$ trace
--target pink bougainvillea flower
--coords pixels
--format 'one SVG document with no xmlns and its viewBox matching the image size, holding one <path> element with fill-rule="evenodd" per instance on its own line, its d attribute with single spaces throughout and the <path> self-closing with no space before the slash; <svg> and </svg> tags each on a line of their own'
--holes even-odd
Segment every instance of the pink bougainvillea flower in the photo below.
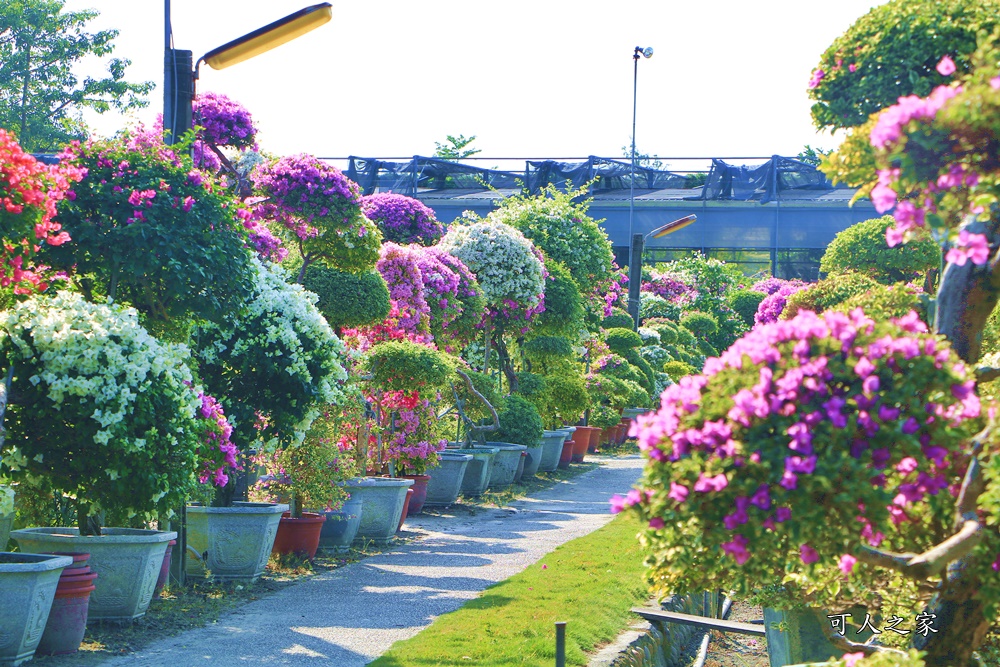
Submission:
<svg viewBox="0 0 1000 667">
<path fill-rule="evenodd" d="M 800 547 L 800 558 L 803 563 L 808 565 L 816 562 L 819 560 L 819 556 L 818 552 L 807 544 L 802 544 Z"/>
<path fill-rule="evenodd" d="M 617 514 L 621 512 L 625 507 L 625 498 L 618 494 L 616 494 L 611 497 L 609 501 L 610 505 L 610 513 Z"/>
<path fill-rule="evenodd" d="M 857 69 L 857 65 L 853 63 L 852 63 L 848 65 L 848 68 L 849 72 L 854 73 Z"/>
<path fill-rule="evenodd" d="M 862 652 L 853 653 L 845 654 L 842 657 L 845 663 L 845 667 L 855 667 L 858 661 L 859 661 L 865 657 L 865 654 Z"/>
<path fill-rule="evenodd" d="M 747 538 L 740 534 L 736 534 L 731 541 L 722 543 L 722 547 L 723 551 L 733 556 L 738 565 L 742 565 L 749 559 L 750 554 L 746 547 L 749 542 Z"/>
<path fill-rule="evenodd" d="M 665 524 L 662 518 L 658 517 L 653 517 L 655 518 L 650 519 L 648 526 L 652 529 L 662 529 Z"/>
<path fill-rule="evenodd" d="M 961 266 L 968 260 L 972 260 L 973 264 L 980 265 L 985 264 L 988 260 L 990 252 L 989 244 L 984 234 L 970 233 L 966 230 L 961 230 L 955 246 L 949 249 L 946 258 L 947 262 Z"/>
<path fill-rule="evenodd" d="M 689 494 L 689 490 L 686 486 L 672 482 L 669 494 L 668 492 L 668 497 L 679 503 L 685 502 Z"/>
<path fill-rule="evenodd" d="M 989 84 L 993 90 L 1000 90 L 1000 75 L 990 80 Z"/>
<path fill-rule="evenodd" d="M 823 69 L 818 69 L 812 72 L 812 76 L 807 86 L 811 89 L 817 88 L 821 81 L 825 77 L 825 73 Z"/>
<path fill-rule="evenodd" d="M 857 561 L 856 557 L 848 554 L 843 554 L 839 560 L 838 567 L 845 575 L 849 575 L 852 571 Z"/>
<path fill-rule="evenodd" d="M 956 66 L 953 60 L 947 55 L 945 55 L 936 66 L 936 70 L 943 76 L 951 76 L 956 70 Z"/>
</svg>

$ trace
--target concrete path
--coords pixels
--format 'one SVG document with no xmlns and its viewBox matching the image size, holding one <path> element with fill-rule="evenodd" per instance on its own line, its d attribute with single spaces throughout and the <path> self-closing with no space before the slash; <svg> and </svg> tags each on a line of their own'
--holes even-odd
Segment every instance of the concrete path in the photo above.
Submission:
<svg viewBox="0 0 1000 667">
<path fill-rule="evenodd" d="M 415 635 L 440 615 L 456 609 L 488 586 L 520 572 L 559 545 L 600 528 L 610 520 L 607 501 L 613 493 L 625 493 L 639 477 L 643 460 L 638 456 L 618 458 L 595 457 L 601 467 L 501 509 L 469 511 L 458 506 L 450 516 L 421 516 L 408 519 L 405 529 L 423 537 L 342 568 L 316 576 L 239 609 L 212 625 L 160 641 L 135 654 L 102 662 L 109 667 L 142 666 L 190 667 L 200 665 L 216 667 L 271 665 L 352 667 L 364 665 L 388 650 L 392 643 Z"/>
</svg>

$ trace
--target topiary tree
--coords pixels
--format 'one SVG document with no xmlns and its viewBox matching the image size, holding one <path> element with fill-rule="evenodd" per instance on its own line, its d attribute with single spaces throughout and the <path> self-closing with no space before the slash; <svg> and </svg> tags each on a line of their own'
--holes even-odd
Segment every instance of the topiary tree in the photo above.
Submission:
<svg viewBox="0 0 1000 667">
<path fill-rule="evenodd" d="M 655 578 L 667 589 L 730 588 L 774 581 L 774 571 L 784 572 L 783 585 L 794 587 L 825 608 L 880 596 L 900 601 L 887 611 L 921 609 L 937 632 L 910 634 L 911 647 L 922 651 L 925 667 L 965 667 L 982 663 L 975 654 L 996 618 L 1000 596 L 1000 516 L 1000 468 L 993 406 L 984 406 L 977 394 L 977 379 L 995 376 L 993 369 L 970 369 L 980 359 L 983 328 L 1000 300 L 997 248 L 1000 243 L 1000 113 L 1000 39 L 993 35 L 980 44 L 972 73 L 921 98 L 904 98 L 877 116 L 869 138 L 880 177 L 872 199 L 881 213 L 894 206 L 895 227 L 887 231 L 887 242 L 895 246 L 920 227 L 929 227 L 935 237 L 949 244 L 936 299 L 933 335 L 913 312 L 893 322 L 874 322 L 861 313 L 801 313 L 791 320 L 757 328 L 717 360 L 707 362 L 704 374 L 667 389 L 660 412 L 639 428 L 641 446 L 651 452 L 651 497 L 638 490 L 618 503 L 640 506 L 651 524 L 646 538 L 654 545 Z M 831 635 L 851 660 L 882 650 Z M 742 569 L 703 567 L 714 548 L 724 550 Z M 891 664 L 892 656 L 879 655 L 865 660 L 870 664 Z"/>
<path fill-rule="evenodd" d="M 418 247 L 401 246 L 389 241 L 381 247 L 380 254 L 376 267 L 388 286 L 391 301 L 398 311 L 398 326 L 406 332 L 417 335 L 425 335 L 430 333 L 430 307 L 427 301 Z M 457 285 L 457 277 L 452 273 L 452 277 Z"/>
<path fill-rule="evenodd" d="M 855 308 L 860 308 L 869 316 L 879 321 L 902 317 L 913 311 L 924 321 L 928 320 L 922 300 L 923 292 L 918 288 L 907 285 L 900 284 L 889 286 L 879 284 L 862 293 L 850 297 L 840 304 L 833 306 L 831 310 L 847 313 L 851 313 Z"/>
<path fill-rule="evenodd" d="M 410 197 L 389 192 L 363 196 L 362 205 L 365 216 L 380 227 L 384 241 L 405 245 L 414 243 L 423 246 L 431 246 L 438 242 L 444 233 L 444 226 L 436 220 L 434 211 L 418 200 Z"/>
<path fill-rule="evenodd" d="M 217 321 L 200 325 L 193 333 L 194 348 L 202 378 L 210 393 L 224 399 L 234 427 L 233 439 L 241 449 L 249 449 L 255 443 L 267 446 L 270 450 L 299 445 L 323 405 L 337 404 L 344 400 L 346 348 L 314 305 L 318 297 L 296 284 L 288 283 L 288 273 L 279 266 L 254 260 L 254 285 L 246 302 Z"/>
<path fill-rule="evenodd" d="M 634 324 L 634 322 L 629 314 L 625 311 L 619 308 L 612 308 L 612 314 L 603 319 L 601 325 L 603 329 L 618 328 L 631 328 Z"/>
<path fill-rule="evenodd" d="M 124 517 L 137 514 L 149 520 L 176 508 L 199 485 L 199 476 L 226 484 L 225 468 L 235 466 L 235 449 L 229 439 L 229 426 L 218 404 L 193 383 L 190 354 L 185 346 L 161 344 L 139 324 L 137 311 L 120 306 L 88 303 L 80 294 L 62 292 L 50 297 L 39 296 L 12 307 L 0 317 L 0 363 L 12 372 L 11 394 L 5 421 L 5 438 L 0 448 L 0 462 L 16 482 L 71 497 L 81 535 L 100 535 L 105 512 Z"/>
<path fill-rule="evenodd" d="M 494 434 L 498 441 L 506 442 L 534 447 L 538 445 L 543 435 L 543 421 L 536 407 L 527 399 L 516 394 L 512 394 L 504 398 L 503 408 L 498 412 L 499 429 Z"/>
<path fill-rule="evenodd" d="M 828 246 L 820 262 L 820 270 L 831 277 L 851 272 L 863 274 L 884 285 L 919 280 L 931 270 L 939 268 L 941 260 L 941 249 L 926 230 L 905 247 L 888 247 L 885 240 L 886 230 L 894 224 L 894 219 L 888 215 L 858 223 L 838 233 Z"/>
<path fill-rule="evenodd" d="M 619 355 L 624 356 L 631 350 L 642 346 L 642 340 L 638 333 L 630 329 L 622 328 L 613 328 L 605 331 L 604 336 L 605 341 L 611 351 Z"/>
<path fill-rule="evenodd" d="M 651 318 L 661 318 L 674 320 L 679 319 L 682 309 L 680 305 L 671 302 L 653 293 L 643 291 L 640 295 L 640 321 L 644 321 Z"/>
<path fill-rule="evenodd" d="M 74 242 L 44 249 L 45 263 L 72 274 L 72 281 L 89 300 L 125 302 L 135 306 L 150 322 L 161 326 L 168 322 L 183 325 L 189 319 L 215 319 L 237 308 L 249 293 L 252 277 L 248 239 L 242 222 L 247 213 L 238 208 L 227 193 L 194 168 L 181 143 L 177 152 L 163 144 L 159 136 L 132 130 L 113 139 L 71 146 L 65 157 L 75 168 L 87 170 L 88 176 L 74 189 L 76 197 L 63 203 L 59 218 Z"/>
<path fill-rule="evenodd" d="M 266 198 L 255 206 L 253 215 L 260 220 L 273 221 L 282 231 L 286 240 L 297 248 L 303 261 L 297 281 L 301 281 L 307 266 L 316 261 L 321 261 L 334 268 L 350 272 L 361 272 L 373 268 L 379 257 L 381 234 L 377 226 L 364 217 L 360 187 L 337 169 L 307 154 L 298 154 L 257 166 L 251 177 L 259 194 Z"/>
<path fill-rule="evenodd" d="M 555 336 L 540 336 L 526 341 L 522 346 L 522 351 L 529 361 L 540 366 L 543 373 L 546 367 L 560 360 L 569 359 L 574 356 L 574 351 L 569 340 L 563 337 Z"/>
<path fill-rule="evenodd" d="M 545 268 L 547 273 L 545 285 L 544 309 L 537 317 L 532 327 L 532 333 L 543 335 L 563 336 L 576 340 L 584 328 L 584 311 L 583 300 L 578 286 L 567 268 L 551 258 L 545 258 Z"/>
<path fill-rule="evenodd" d="M 695 368 L 689 364 L 681 361 L 673 360 L 675 361 L 669 361 L 663 364 L 663 371 L 669 375 L 672 380 L 679 382 L 684 377 L 695 374 L 697 372 Z"/>
<path fill-rule="evenodd" d="M 583 295 L 593 296 L 596 287 L 612 273 L 613 255 L 611 242 L 599 223 L 587 215 L 589 200 L 582 203 L 575 202 L 585 191 L 563 192 L 551 185 L 538 195 L 518 195 L 502 199 L 498 207 L 488 215 L 487 220 L 509 225 L 517 229 L 549 258 L 560 263 L 567 268 Z"/>
<path fill-rule="evenodd" d="M 990 33 L 1000 22 L 1000 2 L 993 0 L 971 3 L 964 0 L 891 0 L 875 8 L 859 19 L 824 51 L 810 83 L 809 96 L 816 101 L 812 108 L 812 116 L 816 127 L 834 129 L 858 126 L 866 122 L 870 115 L 896 103 L 897 99 L 908 95 L 927 96 L 933 88 L 947 81 L 947 77 L 936 68 L 942 56 L 949 55 L 958 71 L 964 72 L 970 69 L 979 31 Z"/>
<path fill-rule="evenodd" d="M 463 224 L 452 224 L 439 246 L 462 261 L 475 275 L 482 289 L 487 305 L 487 324 L 488 338 L 495 345 L 500 357 L 500 365 L 512 390 L 516 389 L 517 379 L 504 336 L 508 330 L 525 328 L 544 307 L 545 272 L 542 260 L 537 250 L 523 234 L 511 226 L 490 220 Z M 489 358 L 488 348 L 485 357 Z"/>
<path fill-rule="evenodd" d="M 350 273 L 327 267 L 321 264 L 314 264 L 307 269 L 303 279 L 303 287 L 318 296 L 316 307 L 334 329 L 350 328 L 381 321 L 389 315 L 391 305 L 389 289 L 380 273 L 371 270 L 360 273 Z"/>
<path fill-rule="evenodd" d="M 801 281 L 781 281 L 781 284 L 775 286 L 775 291 L 769 293 L 761 302 L 755 315 L 755 324 L 759 325 L 778 321 L 785 309 L 789 297 L 797 292 L 808 288 L 810 285 Z M 768 279 L 777 281 L 778 279 Z M 758 283 L 755 288 L 762 283 Z"/>
<path fill-rule="evenodd" d="M 446 303 L 442 304 L 440 298 L 435 305 L 434 294 L 430 292 L 435 288 L 435 279 L 432 274 L 430 282 L 425 280 L 425 296 L 431 309 L 431 329 L 439 345 L 449 352 L 452 345 L 463 347 L 467 345 L 478 335 L 486 310 L 486 301 L 481 287 L 472 271 L 459 259 L 438 246 L 421 250 L 421 256 L 429 256 L 451 271 L 458 279 L 454 292 L 447 296 Z M 441 307 L 442 315 L 435 317 L 436 307 Z"/>
<path fill-rule="evenodd" d="M 575 424 L 589 407 L 590 403 L 583 374 L 572 365 L 564 364 L 551 372 L 543 378 L 546 399 L 545 410 L 540 411 L 547 422 L 557 428 L 563 424 Z"/>
<path fill-rule="evenodd" d="M 681 326 L 688 330 L 698 338 L 702 340 L 706 340 L 713 336 L 718 330 L 718 320 L 710 314 L 696 311 L 692 311 L 683 316 L 680 322 Z"/>
<path fill-rule="evenodd" d="M 822 280 L 805 289 L 796 292 L 788 297 L 788 302 L 779 319 L 786 320 L 790 319 L 803 310 L 810 310 L 816 312 L 821 312 L 837 305 L 853 296 L 862 294 L 878 285 L 874 280 L 862 274 L 850 273 Z"/>
<path fill-rule="evenodd" d="M 767 295 L 762 292 L 749 289 L 742 289 L 732 292 L 728 297 L 728 303 L 733 310 L 743 321 L 747 328 L 752 328 L 755 323 L 755 316 L 761 303 Z"/>
</svg>

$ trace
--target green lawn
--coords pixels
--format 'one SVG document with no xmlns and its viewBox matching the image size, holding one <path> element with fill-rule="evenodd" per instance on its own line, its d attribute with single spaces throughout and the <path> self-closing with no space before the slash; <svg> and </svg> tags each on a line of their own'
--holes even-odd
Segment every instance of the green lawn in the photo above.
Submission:
<svg viewBox="0 0 1000 667">
<path fill-rule="evenodd" d="M 385 655 L 370 664 L 374 667 L 408 667 L 424 665 L 474 665 L 481 667 L 532 665 L 552 667 L 555 655 L 554 622 L 567 621 L 567 665 L 587 665 L 586 652 L 614 640 L 634 619 L 628 609 L 649 599 L 642 553 L 635 537 L 640 527 L 631 516 L 619 516 L 604 528 L 560 546 L 524 571 L 485 590 L 482 595 L 454 612 L 442 616 L 413 638 L 396 643 Z"/>
</svg>

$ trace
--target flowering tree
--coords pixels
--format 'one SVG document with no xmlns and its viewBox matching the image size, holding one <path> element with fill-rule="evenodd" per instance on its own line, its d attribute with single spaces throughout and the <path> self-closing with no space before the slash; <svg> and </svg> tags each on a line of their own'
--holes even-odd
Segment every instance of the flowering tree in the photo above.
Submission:
<svg viewBox="0 0 1000 667">
<path fill-rule="evenodd" d="M 345 348 L 315 307 L 315 296 L 287 280 L 287 274 L 281 267 L 252 260 L 254 272 L 253 286 L 247 301 L 216 322 L 202 324 L 194 333 L 199 369 L 206 386 L 214 396 L 225 397 L 234 428 L 232 436 L 241 448 L 248 449 L 256 443 L 271 449 L 299 445 L 322 406 L 339 403 L 343 398 Z"/>
<path fill-rule="evenodd" d="M 378 193 L 363 197 L 363 210 L 367 218 L 378 225 L 385 241 L 403 244 L 417 243 L 423 246 L 430 246 L 436 243 L 444 233 L 444 226 L 436 220 L 434 211 L 416 199 L 402 195 L 391 193 Z"/>
<path fill-rule="evenodd" d="M 5 368 L 14 367 L 11 399 L 5 422 L 7 433 L 0 454 L 0 460 L 16 480 L 73 497 L 81 534 L 100 534 L 101 514 L 108 509 L 120 514 L 166 512 L 178 506 L 200 480 L 226 483 L 225 469 L 234 465 L 235 452 L 229 439 L 229 427 L 220 408 L 193 383 L 188 350 L 182 346 L 161 344 L 139 325 L 135 309 L 88 303 L 79 295 L 63 291 L 52 297 L 33 297 L 0 316 L 0 361 Z"/>
<path fill-rule="evenodd" d="M 390 242 L 383 245 L 376 267 L 388 286 L 391 301 L 395 304 L 399 315 L 398 326 L 409 333 L 424 335 L 429 334 L 429 322 L 430 308 L 425 297 L 425 286 L 420 264 L 418 258 L 420 254 L 416 250 Z"/>
<path fill-rule="evenodd" d="M 45 268 L 32 266 L 32 260 L 40 243 L 58 247 L 70 239 L 69 234 L 61 230 L 61 224 L 55 220 L 57 203 L 69 195 L 71 184 L 82 179 L 86 171 L 76 166 L 65 164 L 53 168 L 38 162 L 23 150 L 10 134 L 0 128 L 0 226 L 3 238 L 0 247 L 0 288 L 23 294 L 44 290 L 47 286 Z"/>
<path fill-rule="evenodd" d="M 300 154 L 283 158 L 271 163 L 261 165 L 251 174 L 255 187 L 266 199 L 255 205 L 254 214 L 261 220 L 275 221 L 283 231 L 286 240 L 298 248 L 303 261 L 297 280 L 301 282 L 308 265 L 315 261 L 322 261 L 332 267 L 351 272 L 360 272 L 372 268 L 378 259 L 382 236 L 376 226 L 363 215 L 361 189 L 339 170 L 309 155 Z"/>
<path fill-rule="evenodd" d="M 760 302 L 754 319 L 756 324 L 764 324 L 777 321 L 783 312 L 789 296 L 808 287 L 808 284 L 798 279 L 786 280 L 772 277 L 759 281 L 753 285 L 751 289 L 768 295 Z"/>
<path fill-rule="evenodd" d="M 457 257 L 436 245 L 421 251 L 421 269 L 425 276 L 429 275 L 430 279 L 425 278 L 425 297 L 431 309 L 431 328 L 437 344 L 449 351 L 451 346 L 464 347 L 474 339 L 483 320 L 486 305 L 482 289 L 472 271 Z M 452 283 L 449 272 L 457 278 L 457 282 Z"/>
<path fill-rule="evenodd" d="M 936 238 L 951 245 L 937 293 L 933 334 L 926 331 L 914 312 L 892 322 L 874 322 L 858 310 L 851 314 L 803 312 L 791 320 L 757 328 L 718 359 L 707 362 L 704 375 L 690 378 L 664 392 L 660 411 L 642 420 L 636 432 L 650 457 L 645 492 L 637 490 L 617 503 L 634 507 L 651 523 L 645 537 L 654 548 L 654 576 L 665 588 L 679 583 L 740 588 L 743 577 L 760 585 L 774 571 L 783 573 L 782 581 L 829 604 L 873 591 L 919 604 L 918 585 L 936 591 L 925 611 L 935 615 L 936 634 L 912 636 L 913 647 L 924 650 L 927 667 L 969 666 L 998 612 L 1000 573 L 1000 470 L 994 408 L 982 409 L 975 382 L 997 373 L 969 367 L 979 359 L 983 326 L 1000 299 L 1000 162 L 1000 40 L 994 35 L 972 59 L 974 70 L 959 83 L 937 87 L 927 98 L 904 97 L 872 121 L 869 148 L 879 171 L 872 197 L 881 212 L 894 206 L 895 227 L 886 231 L 888 245 L 897 245 L 919 227 L 928 227 Z M 704 559 L 681 575 L 686 559 L 713 545 L 731 556 L 728 574 Z M 854 661 L 877 648 L 832 637 Z M 834 159 L 832 169 L 864 163 L 864 152 Z M 956 71 L 950 58 L 940 58 L 937 70 L 945 77 Z M 704 529 L 684 540 L 691 524 Z"/>
<path fill-rule="evenodd" d="M 461 260 L 476 276 L 487 303 L 488 327 L 495 327 L 492 337 L 501 356 L 501 366 L 512 387 L 516 388 L 517 380 L 503 337 L 506 330 L 520 325 L 523 329 L 531 319 L 544 308 L 545 271 L 542 257 L 532 243 L 517 229 L 499 222 L 486 220 L 465 224 L 453 224 L 441 242 L 441 248 Z"/>
<path fill-rule="evenodd" d="M 215 181 L 194 169 L 189 157 L 164 145 L 159 135 L 139 129 L 110 140 L 71 145 L 63 157 L 71 166 L 86 170 L 88 175 L 75 189 L 75 197 L 62 203 L 59 217 L 74 243 L 46 249 L 43 257 L 54 266 L 73 274 L 72 280 L 91 301 L 109 299 L 128 302 L 154 321 L 212 318 L 235 307 L 246 296 L 250 278 L 249 254 L 243 219 L 248 216 Z"/>
</svg>

